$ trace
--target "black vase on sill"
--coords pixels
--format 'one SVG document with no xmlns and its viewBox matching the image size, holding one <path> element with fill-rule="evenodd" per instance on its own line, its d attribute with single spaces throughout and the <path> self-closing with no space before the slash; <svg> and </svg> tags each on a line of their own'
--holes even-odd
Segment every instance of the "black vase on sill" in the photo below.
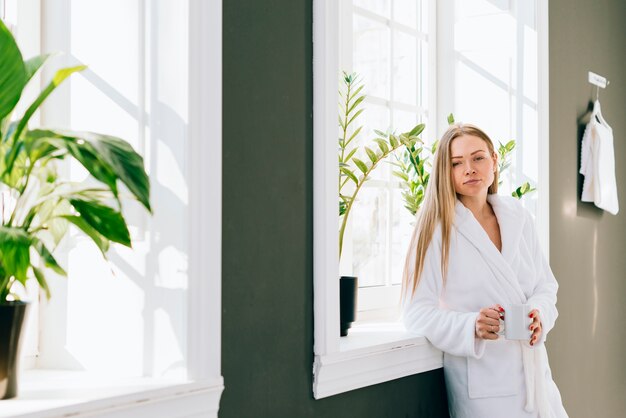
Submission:
<svg viewBox="0 0 626 418">
<path fill-rule="evenodd" d="M 353 276 L 342 276 L 340 279 L 340 336 L 347 336 L 348 330 L 356 319 L 358 283 L 358 278 Z"/>
<path fill-rule="evenodd" d="M 18 380 L 20 344 L 25 315 L 29 303 L 18 301 L 0 303 L 0 399 L 9 399 L 17 396 L 17 392 Z"/>
</svg>

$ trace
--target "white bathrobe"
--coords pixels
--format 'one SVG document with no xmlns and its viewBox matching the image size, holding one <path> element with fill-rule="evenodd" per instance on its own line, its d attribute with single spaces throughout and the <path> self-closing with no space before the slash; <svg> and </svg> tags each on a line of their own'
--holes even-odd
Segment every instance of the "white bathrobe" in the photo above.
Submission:
<svg viewBox="0 0 626 418">
<path fill-rule="evenodd" d="M 443 286 L 440 264 L 442 240 L 441 229 L 437 227 L 426 256 L 423 272 L 415 294 L 404 306 L 404 323 L 408 330 L 425 336 L 436 347 L 444 352 L 444 369 L 451 418 L 480 418 L 495 417 L 518 418 L 567 418 L 558 389 L 552 379 L 544 344 L 546 336 L 553 327 L 558 314 L 555 305 L 558 285 L 541 250 L 532 218 L 519 201 L 511 197 L 488 195 L 487 200 L 492 206 L 499 223 L 502 243 L 502 253 L 497 249 L 470 210 L 457 200 L 450 245 L 447 284 Z M 526 303 L 539 310 L 543 328 L 542 339 L 532 347 L 526 342 L 507 340 L 502 336 L 497 340 L 484 340 L 475 338 L 475 323 L 480 309 L 496 304 L 506 305 L 510 303 Z"/>
<path fill-rule="evenodd" d="M 616 181 L 613 136 L 613 130 L 602 116 L 600 102 L 596 99 L 590 120 L 585 129 L 581 146 L 581 167 L 579 172 L 584 175 L 584 179 L 581 200 L 585 202 L 594 202 L 596 206 L 614 215 L 619 212 L 619 206 Z"/>
</svg>

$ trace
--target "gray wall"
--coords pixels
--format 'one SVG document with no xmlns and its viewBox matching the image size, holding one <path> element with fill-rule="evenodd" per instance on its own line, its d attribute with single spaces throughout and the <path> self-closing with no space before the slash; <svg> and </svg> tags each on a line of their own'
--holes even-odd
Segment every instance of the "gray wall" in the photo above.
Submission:
<svg viewBox="0 0 626 418">
<path fill-rule="evenodd" d="M 549 0 L 550 70 L 550 262 L 560 285 L 558 307 L 561 315 L 548 342 L 552 370 L 571 418 L 610 418 L 626 416 L 626 248 L 626 53 L 626 0 Z M 614 216 L 597 208 L 592 204 L 579 202 L 583 177 L 578 174 L 582 129 L 577 121 L 586 112 L 589 101 L 595 98 L 595 88 L 586 82 L 589 69 L 607 77 L 611 82 L 607 89 L 599 91 L 603 115 L 614 131 L 617 181 L 622 212 Z"/>
<path fill-rule="evenodd" d="M 448 417 L 441 370 L 409 377 L 317 401 L 312 398 L 313 328 L 312 281 L 312 178 L 312 0 L 268 0 L 258 1 L 226 0 L 223 13 L 223 95 L 223 302 L 222 368 L 226 388 L 221 401 L 220 418 L 271 417 L 370 417 L 374 418 L 421 417 L 427 418 Z"/>
<path fill-rule="evenodd" d="M 223 315 L 222 364 L 226 387 L 221 403 L 220 417 L 446 417 L 442 375 L 440 371 L 418 375 L 316 401 L 311 397 L 313 328 L 312 287 L 312 71 L 311 0 L 273 0 L 255 1 L 229 0 L 224 2 L 224 88 Z M 626 406 L 626 326 L 626 158 L 625 120 L 626 98 L 626 0 L 550 0 L 550 205 L 551 265 L 561 286 L 558 305 L 561 315 L 548 343 L 552 368 L 571 418 L 623 417 Z M 589 69 L 604 75 L 613 82 L 601 95 L 604 116 L 614 129 L 618 185 L 623 211 L 615 217 L 579 200 L 582 178 L 578 173 L 581 130 L 578 120 L 596 93 L 586 81 Z"/>
</svg>

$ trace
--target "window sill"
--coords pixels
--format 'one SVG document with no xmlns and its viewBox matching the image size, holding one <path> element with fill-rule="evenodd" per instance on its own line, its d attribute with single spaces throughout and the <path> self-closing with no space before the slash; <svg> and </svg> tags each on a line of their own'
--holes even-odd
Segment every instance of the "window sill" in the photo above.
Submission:
<svg viewBox="0 0 626 418">
<path fill-rule="evenodd" d="M 356 324 L 349 331 L 349 336 L 341 338 L 339 352 L 315 357 L 313 390 L 315 399 L 319 399 L 348 391 L 443 367 L 442 353 L 434 347 L 423 337 L 408 333 L 400 323 L 395 323 L 380 323 Z"/>
<path fill-rule="evenodd" d="M 220 397 L 223 389 L 223 381 L 222 377 L 206 382 L 195 382 L 149 378 L 108 378 L 79 371 L 43 370 L 36 369 L 22 372 L 20 379 L 19 397 L 12 399 L 1 401 L 0 418 L 32 418 L 91 417 L 123 418 L 142 416 L 176 418 L 205 416 L 217 418 Z"/>
</svg>

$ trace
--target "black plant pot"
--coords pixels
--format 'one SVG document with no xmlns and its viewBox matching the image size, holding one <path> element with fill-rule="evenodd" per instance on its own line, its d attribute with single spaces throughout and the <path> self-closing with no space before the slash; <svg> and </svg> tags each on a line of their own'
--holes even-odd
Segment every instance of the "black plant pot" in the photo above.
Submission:
<svg viewBox="0 0 626 418">
<path fill-rule="evenodd" d="M 358 279 L 357 277 L 349 276 L 342 276 L 340 279 L 340 336 L 347 336 L 348 330 L 356 319 L 357 303 Z"/>
<path fill-rule="evenodd" d="M 21 336 L 27 307 L 29 303 L 16 301 L 14 302 L 6 302 L 0 303 L 0 399 L 7 399 L 17 396 L 17 385 L 19 365 L 18 362 Z"/>
</svg>

